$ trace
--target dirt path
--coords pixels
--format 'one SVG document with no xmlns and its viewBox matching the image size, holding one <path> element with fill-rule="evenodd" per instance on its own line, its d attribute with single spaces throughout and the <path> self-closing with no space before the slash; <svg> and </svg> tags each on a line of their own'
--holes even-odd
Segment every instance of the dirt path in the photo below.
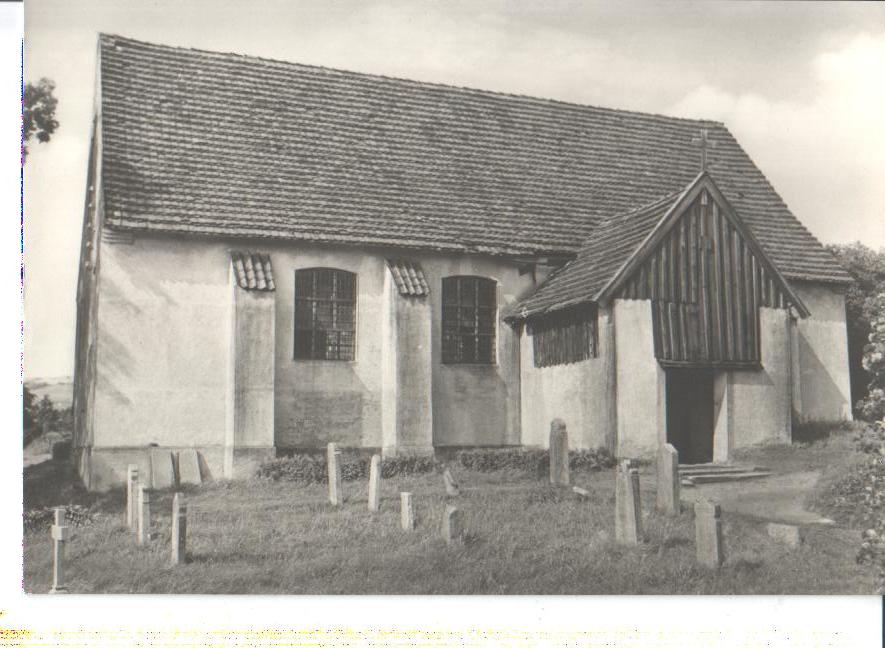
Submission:
<svg viewBox="0 0 885 648">
<path fill-rule="evenodd" d="M 717 501 L 724 511 L 729 511 L 764 520 L 794 524 L 834 524 L 830 520 L 805 509 L 804 503 L 820 477 L 821 471 L 802 471 L 766 477 L 750 481 L 707 484 L 682 489 L 682 499 L 693 502 L 702 497 Z"/>
</svg>

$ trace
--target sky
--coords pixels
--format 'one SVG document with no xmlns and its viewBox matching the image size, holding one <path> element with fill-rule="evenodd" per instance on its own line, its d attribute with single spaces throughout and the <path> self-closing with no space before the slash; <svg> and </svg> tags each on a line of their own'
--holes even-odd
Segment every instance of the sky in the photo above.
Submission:
<svg viewBox="0 0 885 648">
<path fill-rule="evenodd" d="M 49 144 L 32 144 L 25 168 L 25 374 L 26 378 L 72 375 L 76 284 L 89 132 L 93 103 L 97 33 L 104 32 L 166 44 L 240 53 L 370 73 L 677 116 L 707 118 L 724 122 L 806 227 L 825 244 L 859 240 L 876 249 L 885 247 L 885 5 L 879 3 L 627 2 L 472 2 L 255 0 L 235 3 L 224 0 L 27 0 L 25 7 L 25 81 L 48 77 L 56 83 L 58 129 Z"/>
</svg>

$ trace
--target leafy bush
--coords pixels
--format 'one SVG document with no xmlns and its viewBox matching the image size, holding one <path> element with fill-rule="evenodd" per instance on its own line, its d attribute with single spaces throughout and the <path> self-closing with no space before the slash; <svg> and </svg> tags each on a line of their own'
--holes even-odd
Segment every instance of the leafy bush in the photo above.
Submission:
<svg viewBox="0 0 885 648">
<path fill-rule="evenodd" d="M 48 529 L 54 521 L 54 507 L 42 507 L 25 511 L 23 516 L 25 530 L 36 531 Z M 75 527 L 85 526 L 93 522 L 97 514 L 91 511 L 85 506 L 74 504 L 69 504 L 64 507 L 66 511 L 66 523 Z"/>
<path fill-rule="evenodd" d="M 549 452 L 545 449 L 508 448 L 506 449 L 477 449 L 460 451 L 457 455 L 457 463 L 465 469 L 478 472 L 491 472 L 501 470 L 510 470 L 534 474 L 539 476 L 549 474 Z M 589 471 L 615 466 L 615 460 L 604 447 L 593 450 L 569 451 L 569 466 L 572 471 Z"/>
<path fill-rule="evenodd" d="M 290 481 L 303 484 L 327 483 L 327 471 L 325 454 L 297 454 L 290 457 L 277 458 L 263 463 L 258 467 L 257 476 L 277 481 Z M 421 474 L 434 471 L 438 465 L 432 457 L 407 456 L 401 457 L 383 458 L 381 465 L 382 478 L 389 478 L 399 475 Z M 342 454 L 341 461 L 342 480 L 347 481 L 363 480 L 368 477 L 370 460 L 353 454 Z"/>
<path fill-rule="evenodd" d="M 868 343 L 864 348 L 862 363 L 864 369 L 871 378 L 868 387 L 867 395 L 857 403 L 857 410 L 862 418 L 872 421 L 882 421 L 885 417 L 885 292 L 877 296 L 870 306 L 871 319 Z"/>
<path fill-rule="evenodd" d="M 549 473 L 549 455 L 547 450 L 537 449 L 509 448 L 464 450 L 457 452 L 456 463 L 467 471 L 488 472 L 507 470 L 527 473 L 542 477 Z M 298 454 L 266 461 L 259 466 L 256 476 L 277 481 L 289 481 L 304 484 L 327 483 L 326 459 L 324 454 Z M 405 456 L 382 459 L 381 472 L 383 478 L 407 475 L 424 474 L 440 470 L 442 466 L 435 458 L 424 456 Z M 569 452 L 569 468 L 574 471 L 589 471 L 615 466 L 615 460 L 605 448 Z M 363 480 L 368 477 L 370 460 L 351 451 L 343 453 L 341 458 L 342 480 L 347 481 Z"/>
<path fill-rule="evenodd" d="M 878 571 L 880 593 L 885 594 L 885 425 L 879 423 L 867 426 L 857 434 L 854 441 L 857 448 L 866 455 L 866 460 L 851 469 L 848 474 L 834 484 L 823 494 L 822 505 L 835 519 L 861 529 L 861 546 L 856 557 L 858 563 L 870 565 Z"/>
</svg>

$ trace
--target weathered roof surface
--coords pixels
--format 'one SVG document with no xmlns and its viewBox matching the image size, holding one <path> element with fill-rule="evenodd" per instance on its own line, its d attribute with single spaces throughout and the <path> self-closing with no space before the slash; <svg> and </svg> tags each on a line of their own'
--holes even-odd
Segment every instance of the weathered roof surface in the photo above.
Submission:
<svg viewBox="0 0 885 648">
<path fill-rule="evenodd" d="M 599 222 L 685 186 L 698 173 L 699 153 L 691 141 L 704 128 L 716 145 L 707 155 L 723 192 L 749 223 L 772 258 L 788 276 L 836 282 L 848 278 L 829 253 L 800 224 L 726 128 L 717 122 L 681 119 L 423 83 L 242 56 L 168 47 L 103 34 L 100 38 L 102 169 L 106 225 L 120 229 L 247 237 L 267 237 L 366 245 L 382 245 L 501 254 L 574 253 Z"/>
<path fill-rule="evenodd" d="M 231 261 L 237 285 L 241 288 L 252 291 L 275 291 L 275 285 L 270 257 L 265 254 L 258 254 L 247 252 L 231 251 Z"/>
<path fill-rule="evenodd" d="M 536 291 L 510 309 L 508 316 L 525 318 L 591 301 L 633 254 L 675 203 L 683 192 L 678 192 L 657 200 L 647 205 L 606 220 L 597 227 L 580 250 L 575 258 L 551 273 Z"/>
<path fill-rule="evenodd" d="M 387 265 L 397 287 L 399 293 L 404 296 L 421 297 L 428 295 L 430 290 L 420 263 L 404 259 L 387 259 Z"/>
</svg>

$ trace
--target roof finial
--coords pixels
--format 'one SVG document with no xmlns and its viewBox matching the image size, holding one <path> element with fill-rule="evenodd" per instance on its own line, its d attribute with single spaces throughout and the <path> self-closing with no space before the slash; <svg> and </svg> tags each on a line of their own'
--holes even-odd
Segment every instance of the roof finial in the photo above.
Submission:
<svg viewBox="0 0 885 648">
<path fill-rule="evenodd" d="M 715 148 L 715 141 L 708 138 L 708 129 L 702 129 L 699 135 L 692 138 L 691 144 L 701 149 L 701 170 L 702 172 L 707 170 L 707 161 L 708 163 L 707 152 L 708 148 Z"/>
</svg>

